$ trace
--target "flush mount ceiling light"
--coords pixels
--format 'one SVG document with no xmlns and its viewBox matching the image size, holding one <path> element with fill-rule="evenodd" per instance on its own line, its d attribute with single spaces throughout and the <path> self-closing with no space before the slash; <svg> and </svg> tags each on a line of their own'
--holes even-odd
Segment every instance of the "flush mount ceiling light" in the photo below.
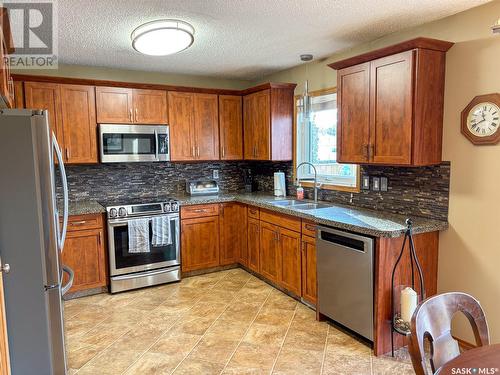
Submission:
<svg viewBox="0 0 500 375">
<path fill-rule="evenodd" d="M 136 28 L 131 34 L 132 44 L 133 48 L 137 51 L 144 54 L 156 56 L 161 56 L 173 54 L 184 50 L 191 46 L 194 40 L 194 28 L 186 22 L 179 20 L 169 19 L 159 20 L 146 23 Z"/>
</svg>

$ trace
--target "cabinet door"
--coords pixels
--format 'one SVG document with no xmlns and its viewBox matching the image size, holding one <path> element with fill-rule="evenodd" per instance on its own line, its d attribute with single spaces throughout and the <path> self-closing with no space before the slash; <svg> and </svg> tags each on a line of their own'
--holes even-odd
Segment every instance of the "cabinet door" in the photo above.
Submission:
<svg viewBox="0 0 500 375">
<path fill-rule="evenodd" d="M 311 304 L 316 305 L 317 299 L 317 281 L 316 258 L 316 242 L 314 237 L 302 236 L 302 298 Z"/>
<path fill-rule="evenodd" d="M 370 129 L 371 146 L 370 154 L 373 163 L 384 164 L 411 164 L 411 150 L 413 107 L 413 85 L 414 51 L 409 51 L 371 61 L 370 82 L 371 86 L 370 93 L 371 118 Z"/>
<path fill-rule="evenodd" d="M 248 267 L 255 272 L 259 272 L 260 264 L 260 224 L 259 220 L 248 217 L 248 236 L 247 240 L 248 260 Z"/>
<path fill-rule="evenodd" d="M 133 123 L 133 89 L 114 87 L 97 87 L 96 89 L 96 97 L 97 119 L 97 123 Z"/>
<path fill-rule="evenodd" d="M 278 281 L 279 255 L 279 232 L 277 226 L 261 221 L 260 224 L 260 264 L 259 271 L 261 275 L 274 282 Z"/>
<path fill-rule="evenodd" d="M 337 158 L 339 162 L 352 163 L 360 163 L 368 161 L 369 144 L 369 128 L 370 110 L 369 101 L 370 79 L 370 67 L 369 63 L 362 64 L 339 70 L 337 74 L 338 92 L 337 137 Z"/>
<path fill-rule="evenodd" d="M 301 288 L 302 284 L 301 277 L 301 237 L 300 233 L 279 227 L 279 254 L 278 281 L 281 286 L 301 297 Z"/>
<path fill-rule="evenodd" d="M 237 203 L 222 203 L 220 209 L 220 264 L 223 265 L 237 263 L 240 258 L 241 253 L 245 259 L 246 247 L 246 208 L 244 205 Z"/>
<path fill-rule="evenodd" d="M 213 216 L 211 217 L 205 217 L 181 220 L 181 243 L 182 271 L 186 272 L 189 271 L 214 267 L 219 265 L 219 216 Z"/>
<path fill-rule="evenodd" d="M 66 160 L 69 163 L 98 163 L 97 140 L 97 132 L 95 108 L 95 90 L 94 86 L 71 85 L 60 85 L 61 99 L 61 115 L 64 138 L 64 145 Z"/>
<path fill-rule="evenodd" d="M 219 160 L 219 139 L 218 116 L 218 99 L 217 95 L 211 94 L 194 94 L 194 117 L 196 148 L 196 159 L 201 160 Z"/>
<path fill-rule="evenodd" d="M 42 109 L 48 111 L 48 118 L 50 130 L 55 133 L 58 142 L 61 148 L 64 148 L 64 139 L 63 130 L 61 124 L 61 118 L 60 109 L 61 105 L 59 85 L 51 83 L 25 82 L 25 94 L 26 108 L 33 109 Z"/>
<path fill-rule="evenodd" d="M 195 159 L 194 130 L 194 120 L 193 116 L 194 98 L 194 94 L 190 93 L 172 92 L 168 92 L 168 107 L 170 127 L 170 136 L 171 158 L 172 161 L 180 161 L 193 160 Z"/>
<path fill-rule="evenodd" d="M 166 91 L 160 90 L 153 90 L 133 89 L 134 122 L 140 124 L 167 124 L 167 98 Z"/>
<path fill-rule="evenodd" d="M 243 138 L 242 115 L 242 100 L 241 96 L 221 95 L 219 97 L 219 118 L 220 140 L 220 160 L 243 160 Z"/>
<path fill-rule="evenodd" d="M 264 90 L 259 92 L 247 95 L 244 99 L 244 151 L 245 159 L 252 160 L 269 160 L 270 156 L 270 90 Z"/>
<path fill-rule="evenodd" d="M 81 290 L 106 286 L 106 273 L 105 254 L 103 246 L 103 229 L 93 229 L 91 230 L 86 230 L 68 231 L 62 256 L 62 262 L 73 269 L 75 275 L 72 287 L 69 292 L 75 292 Z"/>
</svg>

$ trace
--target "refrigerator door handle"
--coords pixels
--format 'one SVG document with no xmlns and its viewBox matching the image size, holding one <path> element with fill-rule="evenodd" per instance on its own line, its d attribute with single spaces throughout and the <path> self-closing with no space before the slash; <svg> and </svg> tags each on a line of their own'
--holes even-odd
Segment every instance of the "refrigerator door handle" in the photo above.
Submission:
<svg viewBox="0 0 500 375">
<path fill-rule="evenodd" d="M 69 266 L 65 265 L 62 266 L 63 272 L 67 273 L 69 278 L 67 284 L 62 286 L 61 290 L 61 294 L 64 295 L 68 292 L 71 288 L 73 284 L 74 278 L 74 272 Z"/>
<path fill-rule="evenodd" d="M 54 150 L 56 154 L 58 161 L 58 166 L 60 171 L 63 188 L 63 198 L 64 202 L 63 209 L 63 226 L 61 231 L 59 227 L 59 219 L 57 214 L 56 217 L 56 226 L 58 230 L 57 239 L 59 251 L 62 253 L 66 236 L 68 219 L 68 207 L 69 203 L 68 190 L 66 175 L 62 154 L 58 143 L 56 137 L 54 133 L 52 133 L 52 141 Z"/>
</svg>

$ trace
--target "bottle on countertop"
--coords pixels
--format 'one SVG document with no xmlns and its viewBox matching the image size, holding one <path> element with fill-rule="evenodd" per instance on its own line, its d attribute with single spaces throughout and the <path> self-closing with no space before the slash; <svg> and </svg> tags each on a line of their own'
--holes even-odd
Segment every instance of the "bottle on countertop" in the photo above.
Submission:
<svg viewBox="0 0 500 375">
<path fill-rule="evenodd" d="M 303 200 L 304 198 L 304 191 L 303 187 L 299 185 L 296 190 L 296 196 L 297 200 Z"/>
</svg>

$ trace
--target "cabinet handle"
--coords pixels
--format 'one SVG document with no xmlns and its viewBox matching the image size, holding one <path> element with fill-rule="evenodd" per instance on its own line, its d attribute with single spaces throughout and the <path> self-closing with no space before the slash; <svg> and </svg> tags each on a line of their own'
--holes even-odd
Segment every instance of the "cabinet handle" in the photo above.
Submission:
<svg viewBox="0 0 500 375">
<path fill-rule="evenodd" d="M 198 145 L 197 147 L 197 156 L 199 159 L 200 155 L 200 150 Z"/>
<path fill-rule="evenodd" d="M 368 159 L 371 160 L 374 158 L 374 144 L 370 144 L 369 146 L 368 155 Z"/>
<path fill-rule="evenodd" d="M 364 144 L 363 147 L 363 156 L 367 161 L 369 158 L 369 146 L 368 144 Z"/>
<path fill-rule="evenodd" d="M 314 231 L 317 229 L 313 226 L 309 224 L 306 224 L 305 226 L 307 230 Z"/>
<path fill-rule="evenodd" d="M 225 148 L 223 145 L 222 150 L 222 158 L 226 157 L 225 156 Z"/>
<path fill-rule="evenodd" d="M 102 234 L 103 233 L 99 232 L 98 243 L 100 247 L 102 243 Z"/>
<path fill-rule="evenodd" d="M 70 153 L 69 148 L 67 148 L 65 149 L 66 153 L 66 157 L 69 161 L 70 157 Z"/>
<path fill-rule="evenodd" d="M 224 215 L 224 207 L 221 203 L 220 210 L 220 216 L 223 217 Z"/>
<path fill-rule="evenodd" d="M 257 212 L 257 210 L 253 209 L 251 209 L 250 212 L 252 214 L 256 214 Z"/>
<path fill-rule="evenodd" d="M 130 108 L 129 110 L 129 114 L 130 122 L 133 122 L 133 118 L 132 109 Z"/>
<path fill-rule="evenodd" d="M 306 247 L 306 243 L 307 242 L 303 241 L 302 240 L 301 249 L 303 253 L 307 252 L 305 251 Z"/>
<path fill-rule="evenodd" d="M 195 147 L 193 144 L 192 149 L 191 156 L 194 157 L 195 157 Z"/>
<path fill-rule="evenodd" d="M 86 221 L 84 220 L 82 221 L 80 221 L 70 222 L 71 225 L 82 225 L 86 224 Z"/>
<path fill-rule="evenodd" d="M 139 121 L 138 116 L 138 110 L 139 109 L 135 108 L 135 121 L 138 122 Z"/>
</svg>

